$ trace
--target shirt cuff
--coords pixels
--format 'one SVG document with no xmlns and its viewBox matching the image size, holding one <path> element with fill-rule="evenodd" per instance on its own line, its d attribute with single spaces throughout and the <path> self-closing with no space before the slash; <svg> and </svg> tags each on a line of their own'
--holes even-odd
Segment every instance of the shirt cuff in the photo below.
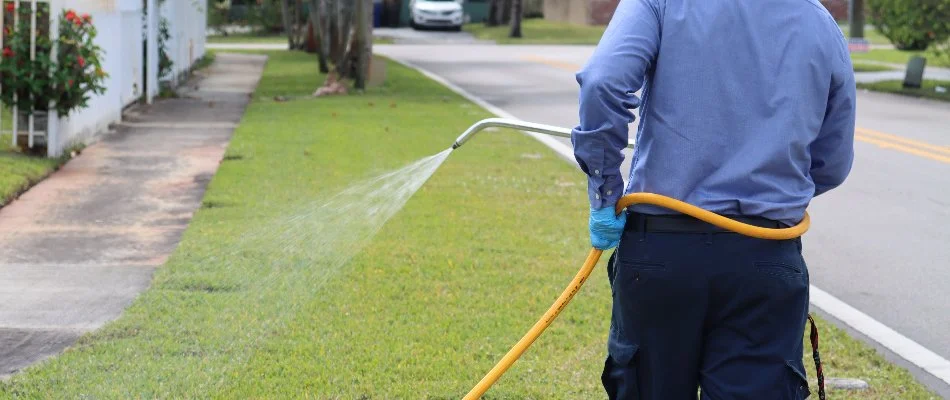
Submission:
<svg viewBox="0 0 950 400">
<path fill-rule="evenodd" d="M 614 207 L 623 193 L 623 180 L 619 175 L 601 176 L 596 173 L 590 176 L 588 182 L 588 194 L 591 208 L 596 210 L 607 207 Z"/>
</svg>

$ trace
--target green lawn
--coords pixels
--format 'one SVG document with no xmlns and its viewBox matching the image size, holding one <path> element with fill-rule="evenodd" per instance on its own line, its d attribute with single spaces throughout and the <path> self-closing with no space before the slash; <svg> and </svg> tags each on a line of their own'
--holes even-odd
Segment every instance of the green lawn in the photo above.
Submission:
<svg viewBox="0 0 950 400">
<path fill-rule="evenodd" d="M 319 82 L 310 54 L 273 51 L 260 87 L 228 149 L 226 157 L 173 257 L 157 272 L 151 288 L 139 297 L 118 321 L 85 338 L 65 353 L 0 384 L 0 398 L 315 398 L 319 399 L 460 398 L 500 358 L 560 293 L 588 252 L 586 185 L 578 171 L 535 140 L 513 132 L 486 133 L 456 152 L 363 251 L 336 272 L 318 255 L 331 253 L 323 241 L 265 234 L 287 227 L 276 222 L 309 202 L 319 203 L 351 184 L 445 149 L 464 128 L 489 114 L 412 70 L 390 63 L 387 84 L 359 96 L 312 99 L 305 97 Z M 599 379 L 608 327 L 610 292 L 602 265 L 557 321 L 489 393 L 492 398 L 582 399 L 603 397 Z M 828 324 L 821 323 L 826 375 L 860 377 L 871 381 L 872 392 L 832 395 L 837 399 L 927 398 L 928 394 L 909 374 Z M 247 232 L 258 232 L 256 242 L 237 239 Z M 269 100 L 277 93 L 295 100 L 280 102 Z M 333 211 L 311 207 L 319 216 Z M 353 209 L 355 218 L 371 218 Z"/>
<path fill-rule="evenodd" d="M 857 86 L 863 89 L 904 95 L 945 101 L 950 101 L 950 81 L 925 80 L 920 89 L 908 88 L 904 88 L 901 80 L 886 81 L 871 83 L 858 83 Z M 936 89 L 938 86 L 944 88 L 943 93 L 937 92 Z"/>
<path fill-rule="evenodd" d="M 895 68 L 885 65 L 863 62 L 853 62 L 853 68 L 854 72 L 875 72 L 890 71 L 895 70 Z"/>
<path fill-rule="evenodd" d="M 891 44 L 890 40 L 874 28 L 866 27 L 864 31 L 864 38 L 872 44 L 879 45 L 887 44 Z M 839 26 L 842 30 L 845 36 L 850 38 L 849 24 L 845 23 L 839 23 Z"/>
<path fill-rule="evenodd" d="M 576 25 L 540 19 L 525 19 L 522 27 L 523 39 L 512 39 L 508 37 L 510 26 L 487 27 L 483 24 L 477 23 L 465 25 L 464 30 L 472 33 L 476 38 L 484 40 L 492 40 L 500 44 L 597 44 L 604 32 L 605 26 L 588 26 Z"/>
<path fill-rule="evenodd" d="M 48 175 L 65 161 L 61 159 L 51 159 L 40 156 L 26 155 L 12 145 L 12 137 L 8 132 L 12 131 L 11 111 L 4 106 L 0 112 L 0 117 L 2 124 L 0 131 L 7 132 L 0 134 L 0 207 L 6 205 L 18 195 Z"/>
<path fill-rule="evenodd" d="M 286 44 L 288 41 L 287 37 L 281 34 L 232 34 L 227 36 L 221 35 L 211 35 L 207 36 L 207 43 L 222 43 L 226 44 L 239 43 L 268 44 L 270 43 L 281 44 Z"/>
<path fill-rule="evenodd" d="M 211 35 L 207 36 L 207 43 L 218 44 L 288 44 L 288 38 L 281 34 L 267 34 L 263 35 L 253 34 L 232 34 L 227 36 L 219 35 Z M 374 37 L 374 44 L 389 44 L 393 43 L 392 39 L 383 37 Z"/>
<path fill-rule="evenodd" d="M 950 68 L 950 61 L 946 58 L 939 58 L 928 52 L 912 51 L 902 51 L 894 49 L 876 49 L 866 53 L 852 53 L 852 61 L 869 60 L 903 65 L 907 64 L 911 57 L 916 56 L 924 56 L 927 60 L 927 66 Z"/>
</svg>

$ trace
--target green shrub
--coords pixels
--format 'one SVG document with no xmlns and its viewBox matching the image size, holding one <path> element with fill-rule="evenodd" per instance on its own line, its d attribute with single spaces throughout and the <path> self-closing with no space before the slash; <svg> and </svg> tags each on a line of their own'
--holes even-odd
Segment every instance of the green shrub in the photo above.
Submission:
<svg viewBox="0 0 950 400">
<path fill-rule="evenodd" d="M 941 43 L 950 38 L 950 0 L 868 0 L 872 21 L 879 31 L 890 40 L 899 50 L 925 50 L 933 43 Z"/>
</svg>

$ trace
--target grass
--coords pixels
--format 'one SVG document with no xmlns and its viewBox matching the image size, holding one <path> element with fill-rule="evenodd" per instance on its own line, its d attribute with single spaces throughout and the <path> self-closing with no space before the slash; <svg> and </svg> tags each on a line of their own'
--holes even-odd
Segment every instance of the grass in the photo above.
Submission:
<svg viewBox="0 0 950 400">
<path fill-rule="evenodd" d="M 227 36 L 219 35 L 211 35 L 207 36 L 207 43 L 218 44 L 287 44 L 288 38 L 282 34 L 232 34 Z M 393 44 L 393 39 L 384 37 L 374 37 L 374 44 Z"/>
<path fill-rule="evenodd" d="M 178 249 L 156 274 L 152 286 L 133 303 L 120 319 L 81 339 L 73 348 L 0 384 L 0 398 L 315 398 L 319 399 L 460 398 L 494 364 L 550 304 L 577 269 L 588 251 L 586 187 L 577 170 L 535 141 L 517 133 L 486 134 L 455 153 L 362 252 L 333 276 L 299 252 L 270 252 L 277 243 L 235 247 L 241 233 L 266 229 L 269 221 L 303 202 L 324 199 L 357 181 L 443 150 L 466 126 L 489 114 L 443 87 L 397 64 L 388 65 L 388 82 L 361 95 L 313 99 L 305 96 L 324 79 L 315 74 L 312 56 L 297 52 L 272 52 L 257 93 L 230 144 L 227 153 Z M 490 392 L 491 398 L 603 398 L 599 378 L 608 326 L 610 292 L 602 265 L 557 321 Z M 929 394 L 904 371 L 884 361 L 875 352 L 825 323 L 821 324 L 826 375 L 860 377 L 871 381 L 871 392 L 832 395 L 838 399 L 928 398 Z M 280 102 L 269 100 L 276 94 L 295 100 Z"/>
<path fill-rule="evenodd" d="M 513 39 L 508 37 L 509 31 L 509 26 L 488 27 L 480 23 L 464 25 L 464 30 L 471 33 L 478 39 L 494 41 L 499 44 L 582 44 L 593 45 L 598 43 L 604 31 L 605 26 L 587 26 L 571 24 L 540 19 L 525 19 L 522 28 L 523 38 Z"/>
<path fill-rule="evenodd" d="M 854 72 L 873 72 L 892 71 L 896 69 L 892 67 L 887 65 L 863 62 L 853 62 L 853 68 Z"/>
<path fill-rule="evenodd" d="M 857 61 L 868 60 L 895 64 L 906 65 L 912 56 L 922 56 L 927 58 L 927 66 L 950 68 L 950 57 L 944 58 L 936 57 L 931 53 L 924 51 L 904 51 L 893 49 L 874 49 L 866 53 L 852 53 L 852 60 Z"/>
<path fill-rule="evenodd" d="M 246 43 L 261 44 L 286 44 L 288 41 L 287 36 L 280 34 L 231 34 L 226 36 L 222 35 L 211 35 L 207 36 L 207 43 L 212 43 L 231 44 L 238 43 L 242 44 Z"/>
<path fill-rule="evenodd" d="M 1 131 L 6 133 L 0 134 L 0 207 L 7 204 L 30 187 L 37 183 L 47 176 L 63 163 L 66 159 L 52 159 L 37 155 L 30 155 L 22 153 L 18 148 L 12 146 L 12 137 L 10 133 L 12 129 L 12 115 L 9 109 L 3 106 L 0 116 L 2 123 Z"/>
<path fill-rule="evenodd" d="M 924 80 L 922 87 L 918 89 L 912 88 L 904 88 L 902 80 L 893 80 L 871 83 L 858 83 L 857 86 L 862 89 L 898 94 L 908 96 L 945 101 L 950 101 L 950 81 Z M 934 89 L 939 86 L 945 89 L 944 93 L 939 93 Z"/>
<path fill-rule="evenodd" d="M 864 34 L 864 38 L 873 45 L 884 45 L 891 44 L 890 40 L 874 28 L 869 27 L 865 27 Z M 839 23 L 839 26 L 843 32 L 846 37 L 850 38 L 849 24 L 845 23 Z"/>
<path fill-rule="evenodd" d="M 196 71 L 203 70 L 211 66 L 214 62 L 216 58 L 216 54 L 213 52 L 207 52 L 193 64 L 191 68 L 192 72 Z"/>
</svg>

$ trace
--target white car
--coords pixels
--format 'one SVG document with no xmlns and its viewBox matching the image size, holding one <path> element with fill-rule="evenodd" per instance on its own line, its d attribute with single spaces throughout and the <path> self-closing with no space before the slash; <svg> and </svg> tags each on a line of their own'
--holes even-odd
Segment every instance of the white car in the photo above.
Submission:
<svg viewBox="0 0 950 400">
<path fill-rule="evenodd" d="M 461 30 L 464 20 L 464 13 L 460 0 L 411 0 L 409 9 L 410 11 L 410 23 L 412 27 L 416 29 L 424 27 L 439 28 L 450 28 L 457 31 Z"/>
</svg>

